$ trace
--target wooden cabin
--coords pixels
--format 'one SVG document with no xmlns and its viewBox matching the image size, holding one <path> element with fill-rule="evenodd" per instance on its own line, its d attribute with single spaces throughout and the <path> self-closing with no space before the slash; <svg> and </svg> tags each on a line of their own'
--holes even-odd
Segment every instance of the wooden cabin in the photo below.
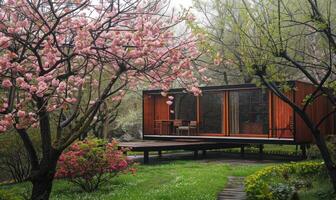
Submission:
<svg viewBox="0 0 336 200">
<path fill-rule="evenodd" d="M 283 144 L 307 144 L 313 141 L 309 130 L 300 117 L 289 106 L 270 91 L 264 88 L 260 88 L 253 84 L 243 84 L 239 85 L 235 85 L 202 87 L 202 96 L 194 96 L 183 89 L 171 89 L 168 93 L 167 98 L 161 95 L 162 90 L 149 90 L 143 91 L 143 139 L 198 139 L 233 142 L 240 143 L 257 143 L 262 144 L 266 143 Z M 313 92 L 315 87 L 307 83 L 296 81 L 289 81 L 288 83 L 292 89 L 286 94 L 290 99 L 294 101 L 297 105 L 301 105 L 305 97 Z M 319 121 L 323 116 L 331 110 L 331 105 L 325 96 L 320 96 L 313 104 L 309 106 L 307 111 L 311 117 L 315 122 Z M 321 126 L 322 134 L 334 134 L 335 130 L 334 124 L 335 116 L 330 116 Z M 167 105 L 168 96 L 173 96 L 174 98 L 171 105 Z"/>
</svg>

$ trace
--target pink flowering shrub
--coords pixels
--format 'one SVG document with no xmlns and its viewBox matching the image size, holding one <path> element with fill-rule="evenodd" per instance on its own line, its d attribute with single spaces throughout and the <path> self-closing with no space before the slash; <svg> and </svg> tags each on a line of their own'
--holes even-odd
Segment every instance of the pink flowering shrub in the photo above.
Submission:
<svg viewBox="0 0 336 200">
<path fill-rule="evenodd" d="M 69 147 L 68 151 L 64 152 L 59 158 L 57 171 L 55 176 L 58 178 L 64 178 L 77 185 L 85 191 L 90 192 L 96 190 L 102 184 L 110 180 L 121 172 L 130 172 L 134 173 L 134 169 L 130 160 L 128 160 L 124 154 L 125 150 L 118 150 L 117 144 L 116 140 L 109 143 L 101 139 L 88 139 L 86 140 L 77 142 Z"/>
</svg>

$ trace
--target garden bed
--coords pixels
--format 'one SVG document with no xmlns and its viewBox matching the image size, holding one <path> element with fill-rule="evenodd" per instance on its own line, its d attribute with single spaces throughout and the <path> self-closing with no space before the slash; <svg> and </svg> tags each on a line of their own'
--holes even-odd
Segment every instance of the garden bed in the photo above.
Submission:
<svg viewBox="0 0 336 200">
<path fill-rule="evenodd" d="M 291 163 L 267 167 L 247 177 L 245 181 L 245 190 L 247 193 L 248 199 L 259 200 L 276 200 L 299 199 L 311 200 L 324 199 L 326 200 L 331 199 L 335 199 L 336 197 L 332 192 L 331 184 L 329 181 L 323 161 L 307 161 L 305 162 Z"/>
</svg>

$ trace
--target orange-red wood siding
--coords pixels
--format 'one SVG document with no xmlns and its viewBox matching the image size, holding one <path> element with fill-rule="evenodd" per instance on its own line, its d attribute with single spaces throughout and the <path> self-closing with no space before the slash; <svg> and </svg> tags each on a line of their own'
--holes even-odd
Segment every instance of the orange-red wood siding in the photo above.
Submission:
<svg viewBox="0 0 336 200">
<path fill-rule="evenodd" d="M 271 108 L 269 111 L 272 120 L 270 121 L 271 127 L 271 133 L 272 137 L 285 138 L 293 138 L 294 136 L 294 129 L 292 125 L 293 123 L 293 109 L 286 103 L 274 94 L 272 93 L 269 101 L 271 106 Z M 286 95 L 289 99 L 293 100 L 293 91 L 289 91 Z"/>
<path fill-rule="evenodd" d="M 308 115 L 312 121 L 316 124 L 331 110 L 331 104 L 326 96 L 321 95 L 312 103 L 308 106 L 307 111 Z M 297 81 L 295 85 L 296 90 L 295 91 L 295 103 L 302 108 L 303 107 L 304 99 L 315 91 L 316 87 L 310 84 L 302 82 Z M 296 122 L 296 130 L 297 132 L 296 137 L 296 141 L 300 143 L 301 142 L 312 142 L 312 135 L 309 128 L 307 126 L 298 114 L 295 114 Z M 334 134 L 333 132 L 334 124 L 333 126 L 334 116 L 332 115 L 326 119 L 320 126 L 320 130 L 322 134 Z"/>
<path fill-rule="evenodd" d="M 228 136 L 229 134 L 229 91 L 225 91 L 223 97 L 222 114 L 222 133 L 224 133 L 224 135 Z"/>
<path fill-rule="evenodd" d="M 155 96 L 149 95 L 144 94 L 143 99 L 143 124 L 144 122 L 143 129 L 143 134 L 154 134 L 154 102 Z"/>
</svg>

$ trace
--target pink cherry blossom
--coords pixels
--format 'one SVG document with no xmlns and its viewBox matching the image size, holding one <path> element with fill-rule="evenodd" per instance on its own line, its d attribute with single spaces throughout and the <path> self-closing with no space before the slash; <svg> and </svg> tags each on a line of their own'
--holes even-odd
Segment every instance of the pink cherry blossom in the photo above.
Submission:
<svg viewBox="0 0 336 200">
<path fill-rule="evenodd" d="M 0 125 L 0 133 L 5 132 L 7 129 L 5 126 Z"/>
<path fill-rule="evenodd" d="M 17 116 L 20 118 L 24 118 L 26 116 L 26 112 L 21 110 L 20 110 L 17 112 Z"/>
<path fill-rule="evenodd" d="M 203 67 L 199 69 L 198 72 L 200 73 L 204 73 L 205 72 L 207 68 L 205 67 Z"/>
<path fill-rule="evenodd" d="M 53 79 L 51 83 L 52 86 L 54 87 L 58 87 L 60 82 L 59 81 L 58 79 Z"/>
<path fill-rule="evenodd" d="M 10 88 L 12 86 L 12 82 L 8 79 L 6 79 L 2 81 L 2 87 L 5 88 Z"/>
<path fill-rule="evenodd" d="M 59 92 L 64 92 L 66 89 L 66 83 L 65 82 L 61 82 L 58 87 L 57 90 Z"/>
<path fill-rule="evenodd" d="M 25 78 L 26 76 L 27 80 L 32 80 L 33 74 L 31 73 L 26 73 Z"/>
<path fill-rule="evenodd" d="M 204 75 L 205 67 L 197 67 L 197 60 L 202 53 L 198 48 L 199 37 L 186 26 L 181 26 L 184 30 L 175 31 L 177 26 L 195 18 L 187 12 L 175 13 L 176 16 L 162 15 L 161 11 L 168 6 L 165 1 L 159 1 L 154 4 L 150 1 L 141 0 L 135 4 L 130 1 L 121 1 L 122 7 L 117 0 L 113 5 L 108 0 L 90 1 L 72 1 L 71 6 L 64 0 L 19 1 L 10 0 L 3 2 L 0 8 L 0 76 L 2 77 L 0 99 L 0 133 L 14 127 L 21 129 L 39 128 L 44 122 L 38 116 L 49 113 L 51 127 L 60 127 L 66 141 L 61 141 L 55 136 L 49 145 L 62 150 L 66 148 L 65 144 L 70 144 L 77 139 L 81 130 L 87 129 L 86 124 L 94 125 L 97 116 L 121 101 L 129 91 L 136 91 L 143 88 L 162 89 L 162 96 L 167 97 L 167 105 L 173 105 L 174 96 L 167 96 L 172 86 L 181 86 L 194 95 L 201 95 L 197 77 L 206 82 L 210 79 Z M 119 161 L 109 166 L 111 170 L 125 167 L 125 162 Z M 115 153 L 109 159 L 116 159 L 121 158 L 122 154 Z M 74 153 L 71 157 L 75 159 L 84 152 Z M 59 125 L 64 121 L 70 120 L 65 127 Z M 85 166 L 77 165 L 78 169 L 84 169 Z M 76 160 L 71 160 L 70 164 L 76 164 Z M 52 130 L 39 133 L 48 134 Z M 77 172 L 82 175 L 83 170 Z"/>
</svg>

